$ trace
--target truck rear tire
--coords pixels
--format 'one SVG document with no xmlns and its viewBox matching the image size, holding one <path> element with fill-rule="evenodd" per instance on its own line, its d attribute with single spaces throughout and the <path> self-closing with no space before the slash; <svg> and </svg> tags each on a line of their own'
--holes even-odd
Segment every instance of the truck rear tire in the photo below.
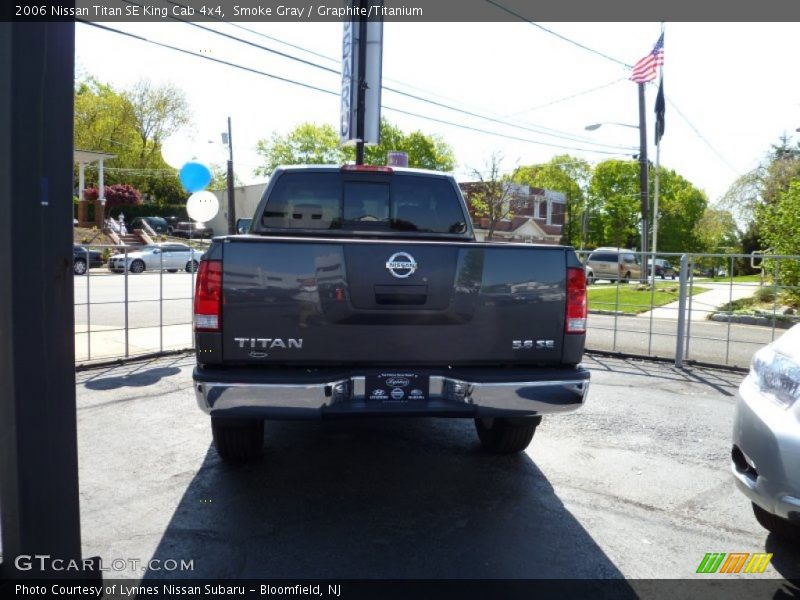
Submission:
<svg viewBox="0 0 800 600">
<path fill-rule="evenodd" d="M 245 461 L 257 458 L 262 453 L 264 430 L 264 421 L 256 419 L 234 419 L 215 417 L 211 417 L 211 424 L 214 443 L 218 454 L 224 461 Z"/>
<path fill-rule="evenodd" d="M 484 449 L 495 454 L 510 454 L 524 451 L 530 443 L 538 426 L 541 421 L 541 417 L 532 417 L 524 419 L 486 418 L 475 418 L 475 424 L 478 436 Z"/>
<path fill-rule="evenodd" d="M 752 502 L 752 506 L 756 519 L 760 525 L 777 536 L 788 541 L 800 543 L 800 526 L 778 516 L 767 512 L 756 504 Z"/>
</svg>

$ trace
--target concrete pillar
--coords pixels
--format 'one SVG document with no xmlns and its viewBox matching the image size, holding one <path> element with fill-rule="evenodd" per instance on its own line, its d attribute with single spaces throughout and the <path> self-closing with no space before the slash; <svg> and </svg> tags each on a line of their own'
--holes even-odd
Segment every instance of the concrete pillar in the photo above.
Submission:
<svg viewBox="0 0 800 600">
<path fill-rule="evenodd" d="M 79 164 L 79 197 L 78 214 L 77 218 L 80 225 L 82 226 L 86 224 L 88 220 L 88 204 L 84 196 L 85 180 L 85 163 L 81 162 Z"/>
</svg>

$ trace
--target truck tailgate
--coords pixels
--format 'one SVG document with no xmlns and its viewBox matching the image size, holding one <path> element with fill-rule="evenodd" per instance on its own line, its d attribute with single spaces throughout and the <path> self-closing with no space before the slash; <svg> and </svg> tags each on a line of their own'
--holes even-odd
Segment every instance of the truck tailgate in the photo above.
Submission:
<svg viewBox="0 0 800 600">
<path fill-rule="evenodd" d="M 578 337 L 582 351 L 583 337 L 565 334 L 566 272 L 572 249 L 559 247 L 451 242 L 239 236 L 225 239 L 221 245 L 223 270 L 222 359 L 229 364 L 368 364 L 373 365 L 560 364 L 565 353 L 565 338 Z"/>
</svg>

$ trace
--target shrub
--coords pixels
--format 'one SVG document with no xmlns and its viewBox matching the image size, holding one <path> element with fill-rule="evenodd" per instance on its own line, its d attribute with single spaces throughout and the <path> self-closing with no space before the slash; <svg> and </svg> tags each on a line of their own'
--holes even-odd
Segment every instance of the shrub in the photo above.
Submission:
<svg viewBox="0 0 800 600">
<path fill-rule="evenodd" d="M 759 287 L 755 294 L 756 300 L 761 303 L 767 303 L 775 301 L 776 295 L 774 289 L 770 287 Z"/>
</svg>

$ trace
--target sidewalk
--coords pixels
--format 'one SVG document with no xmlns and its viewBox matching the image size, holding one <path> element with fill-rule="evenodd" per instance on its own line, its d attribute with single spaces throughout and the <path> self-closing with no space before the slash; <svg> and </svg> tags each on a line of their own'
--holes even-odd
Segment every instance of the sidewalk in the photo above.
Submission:
<svg viewBox="0 0 800 600">
<path fill-rule="evenodd" d="M 686 303 L 687 308 L 691 305 L 691 311 L 688 317 L 693 321 L 706 321 L 711 313 L 716 312 L 717 308 L 733 300 L 750 297 L 755 293 L 759 286 L 758 282 L 737 282 L 732 285 L 728 283 L 713 283 L 699 282 L 695 285 L 706 288 L 710 290 L 687 298 Z M 678 319 L 679 300 L 637 315 L 641 318 L 647 318 Z"/>
<path fill-rule="evenodd" d="M 158 352 L 164 350 L 174 350 L 191 348 L 193 344 L 193 331 L 191 323 L 190 324 L 165 325 L 161 333 L 157 327 L 134 328 L 129 331 L 128 340 L 128 356 L 133 356 Z M 75 333 L 75 363 L 83 363 L 95 361 L 122 358 L 126 357 L 125 348 L 125 333 L 123 329 L 92 325 L 91 334 L 91 349 L 85 328 Z"/>
</svg>

